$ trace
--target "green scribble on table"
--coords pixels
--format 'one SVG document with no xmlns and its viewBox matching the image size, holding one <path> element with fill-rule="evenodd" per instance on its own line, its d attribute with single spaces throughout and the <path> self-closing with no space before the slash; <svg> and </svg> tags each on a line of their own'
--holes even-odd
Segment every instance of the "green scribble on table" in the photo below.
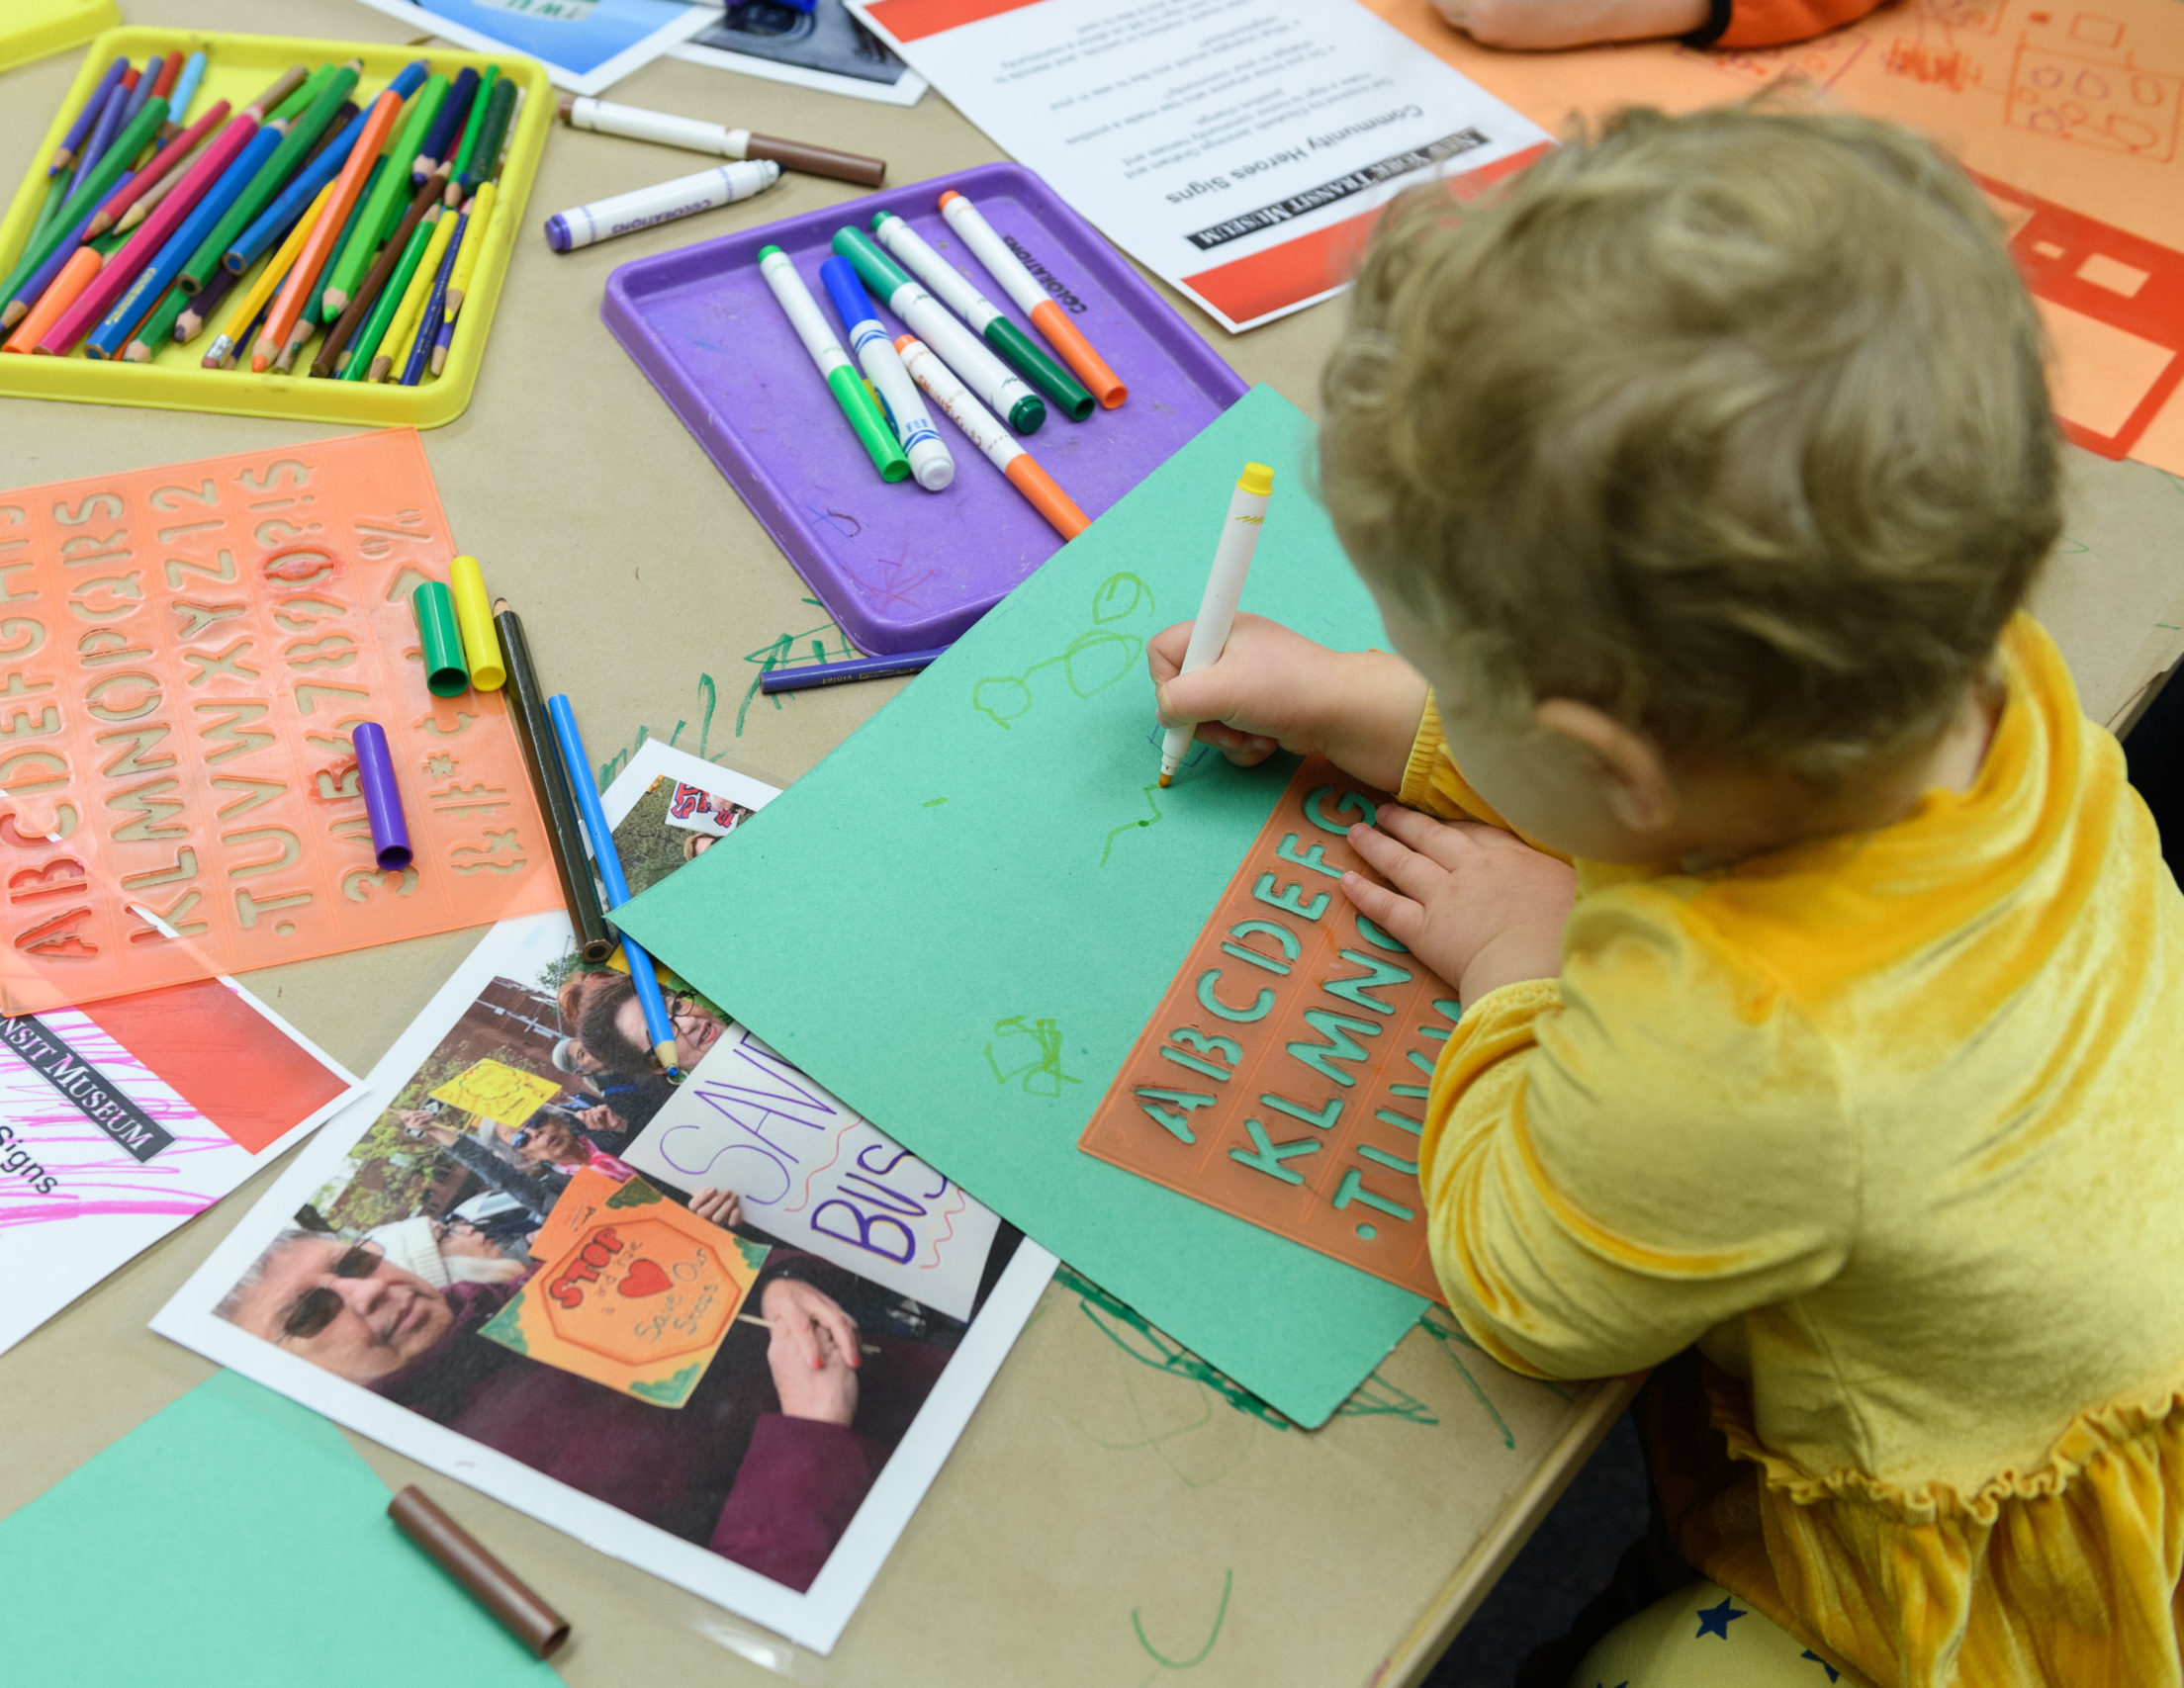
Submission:
<svg viewBox="0 0 2184 1688">
<path fill-rule="evenodd" d="M 1222 1629 L 1232 1590 L 1233 1568 L 1225 1571 L 1224 1587 L 1211 1631 L 1202 1646 L 1187 1659 L 1170 1658 L 1152 1645 L 1145 1634 L 1138 1608 L 1134 1607 L 1131 1614 L 1134 1631 L 1139 1644 L 1147 1654 L 1164 1667 L 1175 1670 L 1185 1670 L 1193 1668 L 1207 1657 L 1218 1641 Z"/>
<path fill-rule="evenodd" d="M 1516 1444 L 1513 1432 L 1472 1373 L 1460 1350 L 1482 1352 L 1444 1308 L 1436 1304 L 1427 1307 L 1420 1321 L 1421 1327 L 1449 1358 L 1475 1398 L 1501 1433 L 1505 1449 L 1513 1450 Z M 1544 1384 L 1567 1403 L 1575 1398 L 1552 1382 Z"/>
<path fill-rule="evenodd" d="M 1076 636 L 1059 654 L 1034 664 L 1019 674 L 983 676 L 972 687 L 972 705 L 1005 730 L 1035 706 L 1034 677 L 1058 666 L 1069 688 L 1078 698 L 1088 698 L 1115 684 L 1134 670 L 1145 645 L 1142 635 L 1119 630 L 1118 624 L 1142 619 L 1149 633 L 1154 610 L 1153 594 L 1140 577 L 1125 572 L 1109 577 L 1094 592 L 1091 627 Z"/>
<path fill-rule="evenodd" d="M 742 737 L 751 704 L 762 696 L 763 676 L 778 669 L 856 659 L 859 654 L 830 616 L 816 626 L 790 633 L 783 633 L 759 650 L 745 654 L 744 661 L 758 667 L 738 709 L 734 737 Z M 774 694 L 770 700 L 777 713 L 783 707 L 787 694 Z M 799 654 L 799 647 L 809 640 L 811 655 L 808 661 Z M 813 597 L 801 600 L 823 610 L 825 606 Z"/>
<path fill-rule="evenodd" d="M 1028 1095 L 1059 1098 L 1064 1085 L 1078 1085 L 1084 1081 L 1061 1071 L 1061 1035 L 1053 1019 L 1013 1016 L 997 1022 L 993 1028 L 995 1040 L 986 1043 L 983 1054 L 998 1084 L 1005 1088 L 1015 1080 Z"/>
<path fill-rule="evenodd" d="M 1058 1267 L 1055 1282 L 1063 1290 L 1076 1295 L 1087 1319 L 1122 1352 L 1152 1370 L 1203 1385 L 1218 1395 L 1231 1408 L 1284 1432 L 1296 1427 L 1286 1416 L 1152 1326 L 1140 1314 L 1065 1264 Z"/>
<path fill-rule="evenodd" d="M 1158 785 L 1153 782 L 1140 788 L 1152 812 L 1149 819 L 1140 818 L 1126 821 L 1108 831 L 1099 865 L 1103 867 L 1107 864 L 1118 837 L 1125 835 L 1138 829 L 1149 828 L 1163 818 L 1157 797 Z"/>
<path fill-rule="evenodd" d="M 1433 1426 L 1441 1422 L 1424 1401 L 1387 1379 L 1376 1370 L 1359 1386 L 1336 1411 L 1336 1417 L 1395 1417 L 1410 1423 Z"/>
<path fill-rule="evenodd" d="M 699 720 L 700 739 L 695 753 L 702 759 L 710 759 L 709 734 L 717 704 L 717 685 L 710 673 L 701 673 L 695 683 L 702 710 Z M 609 786 L 651 735 L 649 727 L 640 724 L 633 743 L 599 764 L 597 777 L 602 790 Z M 690 723 L 686 717 L 678 720 L 668 742 L 671 748 L 679 744 L 681 734 Z"/>
</svg>

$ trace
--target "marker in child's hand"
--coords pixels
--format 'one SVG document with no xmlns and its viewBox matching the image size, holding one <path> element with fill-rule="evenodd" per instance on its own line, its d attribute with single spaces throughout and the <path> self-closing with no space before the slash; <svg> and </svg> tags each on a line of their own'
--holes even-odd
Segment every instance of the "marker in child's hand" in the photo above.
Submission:
<svg viewBox="0 0 2184 1688">
<path fill-rule="evenodd" d="M 1179 673 L 1190 673 L 1213 665 L 1224 651 L 1248 572 L 1272 488 L 1273 470 L 1264 464 L 1248 462 L 1232 492 L 1214 562 Z M 1196 728 L 1188 724 L 1166 729 L 1158 786 L 1166 788 L 1188 753 Z"/>
</svg>

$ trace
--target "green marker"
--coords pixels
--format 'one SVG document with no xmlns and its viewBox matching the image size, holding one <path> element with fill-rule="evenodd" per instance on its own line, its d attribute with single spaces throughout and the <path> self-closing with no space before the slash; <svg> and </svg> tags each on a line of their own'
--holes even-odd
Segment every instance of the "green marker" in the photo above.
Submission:
<svg viewBox="0 0 2184 1688">
<path fill-rule="evenodd" d="M 1094 398 L 1071 373 L 1038 346 L 899 216 L 882 212 L 871 220 L 879 242 L 1021 374 L 1076 421 L 1087 419 L 1095 405 Z M 934 349 L 954 366 L 955 359 L 936 343 Z"/>
<path fill-rule="evenodd" d="M 14 299 L 16 290 L 39 270 L 66 236 L 96 209 L 135 158 L 153 137 L 167 114 L 167 101 L 154 95 L 97 161 L 97 165 L 68 196 L 67 201 L 45 234 L 28 245 L 14 270 L 0 286 L 0 302 Z"/>
<path fill-rule="evenodd" d="M 761 271 L 884 483 L 895 484 L 907 479 L 911 469 L 903 450 L 848 357 L 832 334 L 817 305 L 789 259 L 777 245 L 768 245 L 760 253 Z"/>
<path fill-rule="evenodd" d="M 473 96 L 472 103 L 466 118 L 461 143 L 454 157 L 450 174 L 450 190 L 462 181 L 471 164 L 489 104 L 500 75 L 498 65 L 489 65 L 483 74 Z"/>
<path fill-rule="evenodd" d="M 480 183 L 495 176 L 518 92 L 512 81 L 502 79 L 494 87 L 470 156 L 453 181 L 461 195 L 466 195 Z"/>
<path fill-rule="evenodd" d="M 435 206 L 418 221 L 395 269 L 382 290 L 367 318 L 362 332 L 347 350 L 348 361 L 339 374 L 342 381 L 362 381 L 368 373 L 371 361 L 418 265 L 444 208 Z M 399 171 L 391 171 L 408 185 L 407 175 Z"/>
<path fill-rule="evenodd" d="M 203 241 L 180 273 L 180 286 L 186 294 L 196 294 L 220 264 L 228 247 L 285 184 L 301 160 L 322 133 L 357 82 L 362 65 L 353 59 L 328 73 L 306 109 L 248 184 Z"/>
</svg>

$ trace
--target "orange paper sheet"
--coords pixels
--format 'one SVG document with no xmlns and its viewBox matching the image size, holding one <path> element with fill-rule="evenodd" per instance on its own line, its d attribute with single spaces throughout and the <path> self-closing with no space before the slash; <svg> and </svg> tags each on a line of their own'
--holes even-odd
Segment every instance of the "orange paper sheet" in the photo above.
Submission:
<svg viewBox="0 0 2184 1688">
<path fill-rule="evenodd" d="M 1429 1260 L 1416 1161 L 1429 1074 L 1459 1013 L 1453 990 L 1348 904 L 1336 883 L 1344 869 L 1368 871 L 1348 843 L 1346 830 L 1393 801 L 1315 757 L 1301 766 L 1080 1139 L 1080 1147 L 1102 1159 L 1434 1299 L 1442 1298 Z"/>
<path fill-rule="evenodd" d="M 429 696 L 409 598 L 418 580 L 443 577 L 454 547 L 415 432 L 396 430 L 0 493 L 0 1010 L 17 1015 L 474 925 L 557 906 L 555 871 L 500 695 Z M 386 729 L 416 855 L 411 869 L 377 870 L 349 733 L 367 719 Z"/>
<path fill-rule="evenodd" d="M 664 1407 L 679 1408 L 687 1401 L 729 1331 L 770 1251 L 698 1218 L 640 1179 L 632 1179 L 577 1225 L 564 1246 L 479 1333 L 516 1352 Z M 548 1223 L 560 1221 L 574 1185 Z M 578 1196 L 577 1205 L 590 1209 L 590 1196 Z"/>
<path fill-rule="evenodd" d="M 1844 107 L 1912 125 L 1948 145 L 1977 175 L 2002 217 L 2055 347 L 2054 403 L 2068 436 L 2088 449 L 2184 473 L 2184 4 L 2159 0 L 1903 0 L 1810 44 L 1763 50 L 1701 51 L 1663 42 L 1554 53 L 1509 53 L 1482 48 L 1443 23 L 1426 0 L 1364 0 L 1365 4 L 1449 63 L 1553 132 L 1565 133 L 1572 117 L 1644 103 L 1679 112 L 1743 97 L 1787 74 L 1807 79 Z"/>
</svg>

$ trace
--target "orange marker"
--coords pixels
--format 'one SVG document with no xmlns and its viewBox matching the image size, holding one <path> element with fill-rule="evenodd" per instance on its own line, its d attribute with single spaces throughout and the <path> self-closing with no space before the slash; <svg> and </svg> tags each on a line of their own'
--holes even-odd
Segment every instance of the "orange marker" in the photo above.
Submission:
<svg viewBox="0 0 2184 1688">
<path fill-rule="evenodd" d="M 1127 397 L 1127 387 L 1087 340 L 1021 258 L 989 225 L 971 202 L 954 190 L 942 194 L 938 206 L 954 230 L 1106 409 L 1120 406 Z"/>
<path fill-rule="evenodd" d="M 349 156 L 333 184 L 333 193 L 292 268 L 251 351 L 252 372 L 263 373 L 278 356 L 293 358 L 311 332 L 309 325 L 299 323 L 301 312 L 372 166 L 381 152 L 404 102 L 402 96 L 390 87 L 377 95 Z"/>
<path fill-rule="evenodd" d="M 77 250 L 57 274 L 0 351 L 29 354 L 46 330 L 77 299 L 102 267 L 104 260 L 95 248 L 85 244 Z"/>
<path fill-rule="evenodd" d="M 1090 525 L 1089 518 L 980 402 L 940 357 L 913 335 L 901 335 L 893 343 L 912 379 L 1067 542 Z"/>
</svg>

